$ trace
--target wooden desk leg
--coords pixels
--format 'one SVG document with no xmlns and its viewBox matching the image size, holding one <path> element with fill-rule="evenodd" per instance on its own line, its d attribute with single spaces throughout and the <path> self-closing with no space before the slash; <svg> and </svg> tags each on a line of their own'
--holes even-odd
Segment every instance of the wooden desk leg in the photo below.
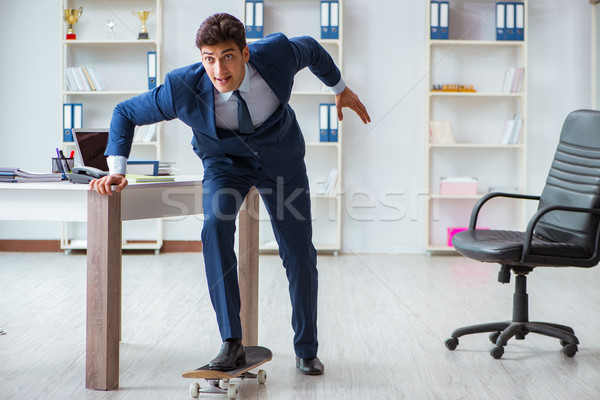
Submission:
<svg viewBox="0 0 600 400">
<path fill-rule="evenodd" d="M 238 262 L 239 268 L 238 272 L 241 302 L 241 318 L 243 337 L 243 344 L 246 346 L 253 346 L 258 344 L 258 297 L 259 291 L 258 287 L 259 269 L 258 263 L 259 255 L 259 195 L 257 189 L 253 187 L 248 194 L 239 215 L 239 258 Z"/>
<path fill-rule="evenodd" d="M 121 321 L 121 240 L 122 236 L 121 213 L 121 196 L 118 192 L 110 196 L 102 196 L 91 190 L 88 194 L 87 255 L 87 312 L 86 343 L 86 388 L 104 390 L 109 390 L 117 388 L 119 383 L 119 337 Z"/>
</svg>

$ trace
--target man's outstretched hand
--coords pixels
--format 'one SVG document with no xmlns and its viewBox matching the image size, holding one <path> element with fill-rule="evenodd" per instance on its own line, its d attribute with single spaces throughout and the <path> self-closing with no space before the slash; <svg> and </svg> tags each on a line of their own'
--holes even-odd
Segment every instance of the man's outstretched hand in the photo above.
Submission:
<svg viewBox="0 0 600 400">
<path fill-rule="evenodd" d="M 118 174 L 111 174 L 103 177 L 99 179 L 92 180 L 89 184 L 89 190 L 93 190 L 97 191 L 101 195 L 113 195 L 112 185 L 116 185 L 115 191 L 119 192 L 127 186 L 128 182 L 124 175 Z"/>
<path fill-rule="evenodd" d="M 343 117 L 342 108 L 347 107 L 353 110 L 361 119 L 365 124 L 371 122 L 370 117 L 365 107 L 362 103 L 357 95 L 348 87 L 346 87 L 343 92 L 335 96 L 335 101 L 339 120 L 342 121 Z"/>
</svg>

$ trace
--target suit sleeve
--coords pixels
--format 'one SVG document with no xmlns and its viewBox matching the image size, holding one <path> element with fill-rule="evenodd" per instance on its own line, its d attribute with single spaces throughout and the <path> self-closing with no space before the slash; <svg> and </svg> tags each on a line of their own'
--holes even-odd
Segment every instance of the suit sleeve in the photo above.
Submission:
<svg viewBox="0 0 600 400">
<path fill-rule="evenodd" d="M 339 84 L 342 80 L 340 71 L 329 54 L 314 38 L 307 36 L 302 36 L 289 39 L 291 45 L 296 59 L 296 64 L 297 72 L 306 67 L 326 85 L 329 87 L 333 87 Z"/>
<path fill-rule="evenodd" d="M 177 117 L 173 101 L 172 80 L 168 73 L 163 84 L 152 90 L 122 102 L 115 107 L 111 120 L 108 143 L 105 155 L 115 155 L 128 157 L 131 150 L 135 126 L 139 126 L 151 124 L 167 120 L 171 120 Z"/>
</svg>

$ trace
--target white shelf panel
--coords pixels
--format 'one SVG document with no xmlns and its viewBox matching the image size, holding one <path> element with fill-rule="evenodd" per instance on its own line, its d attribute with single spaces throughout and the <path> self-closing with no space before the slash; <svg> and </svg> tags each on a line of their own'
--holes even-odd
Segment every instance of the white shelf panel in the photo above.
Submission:
<svg viewBox="0 0 600 400">
<path fill-rule="evenodd" d="M 144 40 L 83 40 L 79 40 L 63 40 L 62 43 L 69 46 L 86 45 L 111 45 L 109 46 L 118 45 L 149 45 L 156 46 L 160 43 L 156 40 L 150 40 L 152 39 Z"/>
<path fill-rule="evenodd" d="M 108 90 L 104 91 L 63 91 L 62 94 L 65 95 L 73 95 L 94 96 L 109 96 L 113 95 L 124 96 L 135 96 L 146 92 L 148 90 Z"/>
<path fill-rule="evenodd" d="M 456 143 L 454 144 L 429 144 L 429 148 L 452 149 L 454 148 L 459 149 L 522 149 L 525 147 L 521 144 L 514 144 L 506 145 L 498 144 L 460 143 Z"/>
<path fill-rule="evenodd" d="M 430 97 L 499 97 L 516 98 L 520 97 L 524 97 L 524 93 L 519 93 L 483 92 L 436 92 L 430 91 L 429 94 Z"/>
<path fill-rule="evenodd" d="M 490 46 L 517 47 L 521 47 L 525 46 L 525 42 L 521 41 L 507 41 L 509 40 L 501 41 L 479 40 L 430 40 L 430 44 L 433 46 Z"/>
<path fill-rule="evenodd" d="M 340 142 L 306 142 L 305 144 L 306 146 L 317 147 L 330 147 L 334 148 L 338 147 L 339 143 Z"/>
<path fill-rule="evenodd" d="M 328 91 L 293 91 L 291 96 L 335 96 L 334 92 Z"/>
</svg>

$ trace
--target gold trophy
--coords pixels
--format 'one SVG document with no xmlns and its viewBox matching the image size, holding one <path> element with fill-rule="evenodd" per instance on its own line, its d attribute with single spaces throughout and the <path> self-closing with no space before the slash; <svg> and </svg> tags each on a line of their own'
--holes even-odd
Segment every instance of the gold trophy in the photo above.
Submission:
<svg viewBox="0 0 600 400">
<path fill-rule="evenodd" d="M 78 9 L 64 9 L 64 14 L 63 19 L 68 23 L 68 27 L 66 37 L 67 40 L 72 40 L 76 39 L 76 35 L 73 30 L 73 26 L 78 20 L 81 17 L 83 10 L 82 6 Z"/>
<path fill-rule="evenodd" d="M 146 28 L 146 22 L 149 17 L 155 11 L 132 11 L 132 14 L 140 19 L 142 23 L 142 26 L 140 31 L 138 35 L 138 39 L 149 39 L 149 35 Z"/>
</svg>

